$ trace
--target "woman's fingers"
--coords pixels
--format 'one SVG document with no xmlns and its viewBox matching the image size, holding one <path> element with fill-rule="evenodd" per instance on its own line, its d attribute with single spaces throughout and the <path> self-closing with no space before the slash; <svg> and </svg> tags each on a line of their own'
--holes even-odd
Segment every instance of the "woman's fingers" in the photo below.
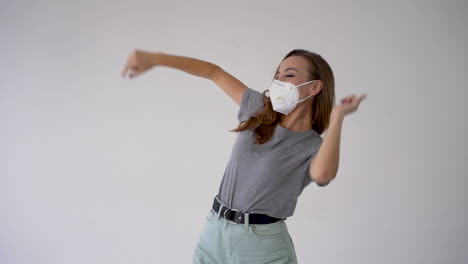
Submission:
<svg viewBox="0 0 468 264">
<path fill-rule="evenodd" d="M 130 78 L 136 77 L 137 76 L 141 74 L 142 72 L 143 71 L 139 70 L 139 68 L 134 68 L 134 71 L 130 74 Z"/>
<path fill-rule="evenodd" d="M 129 72 L 127 71 L 132 71 L 129 75 L 130 78 L 135 77 L 139 75 L 157 65 L 154 61 L 153 58 L 153 53 L 140 50 L 136 49 L 128 56 L 127 63 L 122 73 L 122 77 L 126 77 L 124 76 Z"/>
<path fill-rule="evenodd" d="M 135 67 L 133 58 L 132 57 L 133 52 L 128 58 L 126 64 L 122 73 L 122 77 L 126 78 L 125 77 L 125 75 L 126 75 L 128 71 L 133 71 L 133 69 L 131 68 Z"/>
<path fill-rule="evenodd" d="M 363 94 L 359 99 L 359 103 L 363 101 L 362 100 L 366 99 L 367 98 L 367 94 Z"/>
<path fill-rule="evenodd" d="M 127 74 L 128 72 L 128 77 L 130 78 L 134 77 L 138 75 L 138 71 L 137 68 L 134 68 L 126 67 L 126 69 L 125 69 L 123 74 L 122 75 L 124 78 L 126 73 Z"/>
<path fill-rule="evenodd" d="M 340 102 L 344 104 L 352 103 L 356 102 L 359 103 L 367 97 L 367 94 L 365 94 L 361 95 L 358 99 L 355 94 L 348 96 L 342 99 L 341 100 Z"/>
<path fill-rule="evenodd" d="M 125 77 L 125 75 L 129 69 L 128 63 L 127 65 L 125 65 L 124 69 L 121 75 L 124 79 Z"/>
<path fill-rule="evenodd" d="M 125 77 L 125 75 L 130 71 L 129 77 L 131 78 L 138 75 L 140 70 L 139 67 L 136 57 L 136 52 L 138 51 L 134 50 L 136 51 L 131 52 L 129 56 L 128 57 L 126 64 L 122 73 L 122 77 L 126 78 Z"/>
</svg>

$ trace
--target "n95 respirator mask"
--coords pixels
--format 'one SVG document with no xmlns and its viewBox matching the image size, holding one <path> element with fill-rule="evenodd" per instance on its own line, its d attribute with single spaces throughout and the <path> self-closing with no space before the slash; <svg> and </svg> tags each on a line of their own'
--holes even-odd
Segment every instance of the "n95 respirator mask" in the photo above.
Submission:
<svg viewBox="0 0 468 264">
<path fill-rule="evenodd" d="M 269 95 L 274 111 L 287 115 L 293 111 L 296 107 L 298 103 L 303 102 L 313 95 L 310 95 L 303 99 L 299 101 L 299 92 L 297 88 L 304 85 L 314 82 L 315 80 L 310 81 L 296 86 L 294 84 L 277 80 L 273 80 L 273 81 L 269 90 Z"/>
</svg>

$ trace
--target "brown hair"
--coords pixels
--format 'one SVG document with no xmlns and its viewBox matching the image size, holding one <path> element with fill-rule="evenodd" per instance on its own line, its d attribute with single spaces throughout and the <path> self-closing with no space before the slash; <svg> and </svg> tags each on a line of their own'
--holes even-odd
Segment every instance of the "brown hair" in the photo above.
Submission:
<svg viewBox="0 0 468 264">
<path fill-rule="evenodd" d="M 328 128 L 331 112 L 335 101 L 334 78 L 332 70 L 330 66 L 319 54 L 309 51 L 301 49 L 294 49 L 285 56 L 283 60 L 291 56 L 303 56 L 309 63 L 309 74 L 310 80 L 320 80 L 324 83 L 322 90 L 314 96 L 312 103 L 312 112 L 313 116 L 311 121 L 312 125 L 312 129 L 321 134 Z M 249 129 L 253 130 L 255 135 L 257 144 L 262 144 L 268 141 L 272 136 L 276 125 L 281 121 L 282 113 L 274 111 L 269 97 L 265 96 L 268 90 L 262 91 L 264 107 L 257 113 L 252 116 L 247 120 L 240 123 L 237 127 L 229 132 L 238 132 Z M 279 65 L 275 72 L 279 70 Z"/>
</svg>

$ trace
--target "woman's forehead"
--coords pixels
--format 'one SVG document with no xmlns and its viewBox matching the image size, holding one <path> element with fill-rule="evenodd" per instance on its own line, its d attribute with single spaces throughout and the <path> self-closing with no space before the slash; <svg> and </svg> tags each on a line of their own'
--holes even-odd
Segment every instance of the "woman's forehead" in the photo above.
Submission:
<svg viewBox="0 0 468 264">
<path fill-rule="evenodd" d="M 308 68 L 307 60 L 300 56 L 290 56 L 281 62 L 281 63 L 278 70 L 281 72 L 284 71 L 294 69 L 299 72 L 301 72 Z"/>
</svg>

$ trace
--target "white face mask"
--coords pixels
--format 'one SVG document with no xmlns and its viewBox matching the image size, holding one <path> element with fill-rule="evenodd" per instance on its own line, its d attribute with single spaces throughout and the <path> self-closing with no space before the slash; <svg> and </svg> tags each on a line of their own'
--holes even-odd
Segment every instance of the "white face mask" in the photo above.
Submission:
<svg viewBox="0 0 468 264">
<path fill-rule="evenodd" d="M 269 90 L 269 96 L 272 103 L 273 109 L 277 112 L 287 115 L 290 113 L 296 108 L 297 104 L 308 99 L 311 95 L 299 101 L 299 93 L 297 87 L 299 87 L 315 81 L 315 80 L 310 81 L 296 86 L 294 84 L 277 80 L 273 80 L 273 81 Z"/>
</svg>

